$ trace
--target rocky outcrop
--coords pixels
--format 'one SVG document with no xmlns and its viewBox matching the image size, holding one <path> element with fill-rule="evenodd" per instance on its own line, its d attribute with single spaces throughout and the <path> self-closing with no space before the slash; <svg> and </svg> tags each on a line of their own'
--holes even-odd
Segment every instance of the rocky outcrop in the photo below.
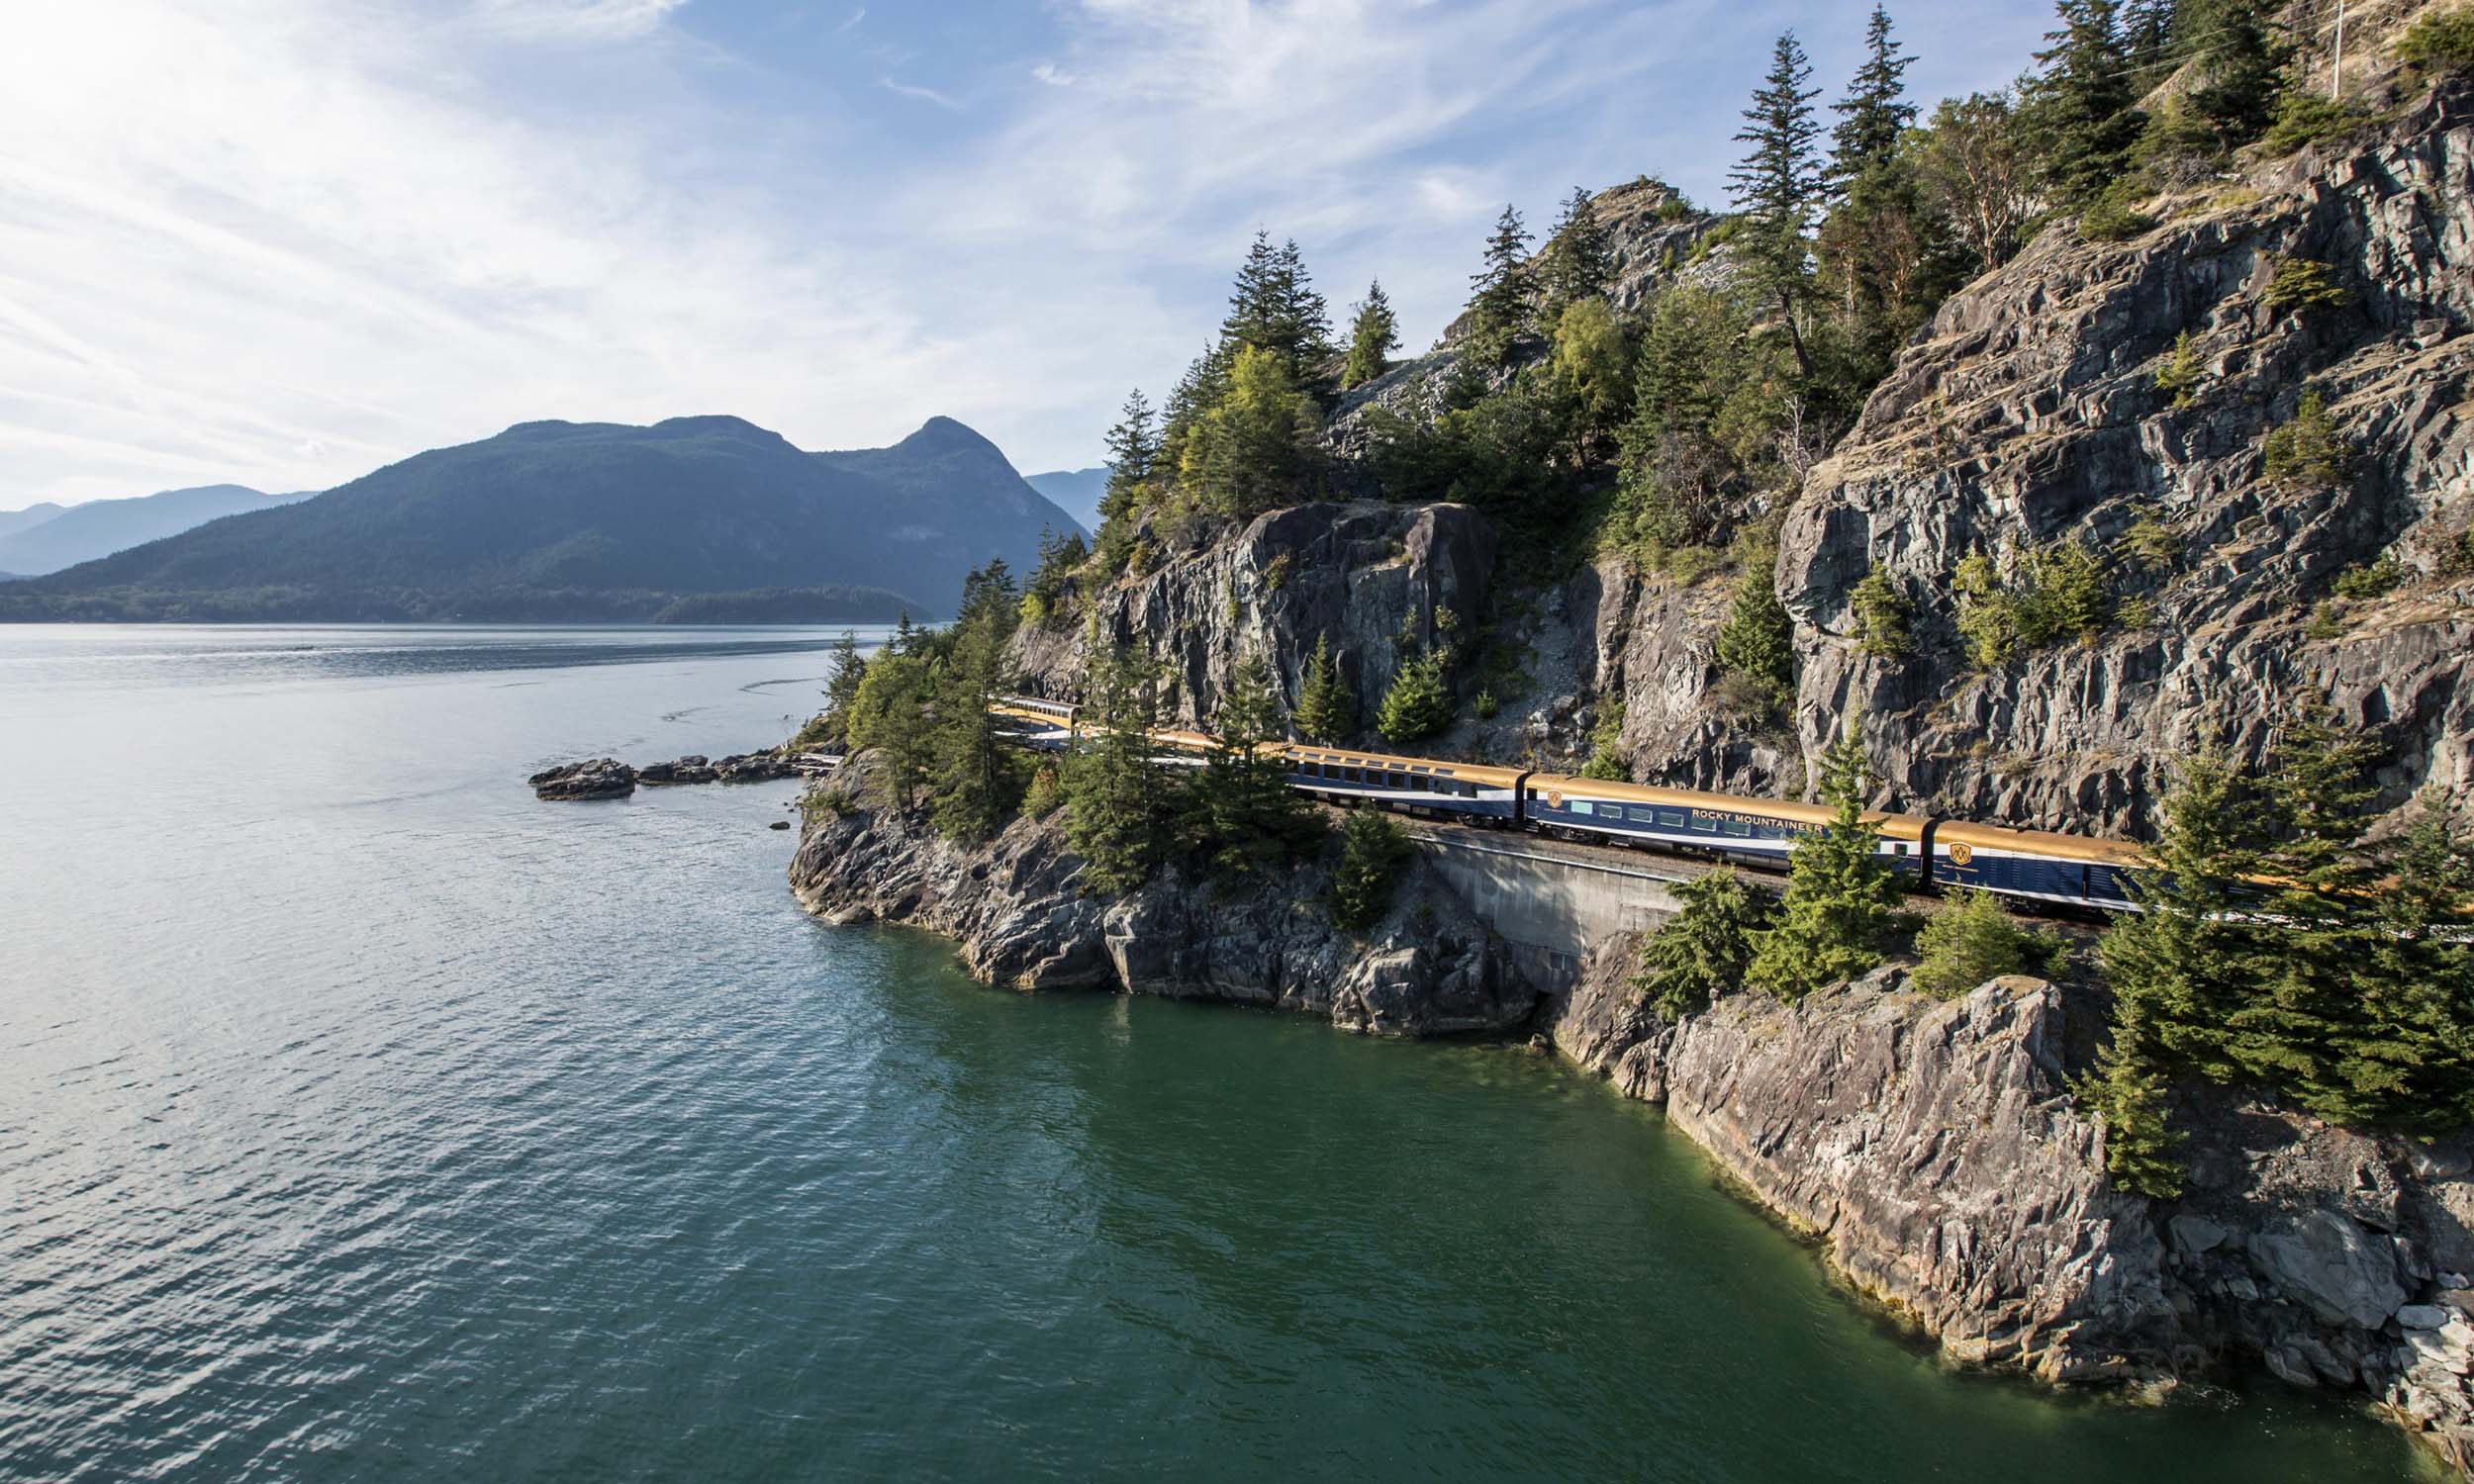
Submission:
<svg viewBox="0 0 2474 1484">
<path fill-rule="evenodd" d="M 1035 695 L 1078 699 L 1091 643 L 1148 646 L 1167 666 L 1162 698 L 1167 716 L 1196 726 L 1213 713 L 1239 662 L 1251 653 L 1267 656 L 1292 703 L 1316 644 L 1326 639 L 1369 717 L 1401 665 L 1437 639 L 1473 629 L 1487 601 L 1498 541 L 1492 523 L 1466 506 L 1350 503 L 1305 505 L 1267 513 L 1242 526 L 1199 527 L 1182 546 L 1153 519 L 1141 537 L 1167 554 L 1155 571 L 1091 593 L 1088 613 L 1064 628 L 1025 624 L 1012 641 L 1025 684 Z"/>
<path fill-rule="evenodd" d="M 2474 1341 L 2465 1276 L 2474 1257 L 2474 1139 L 2435 1146 L 2349 1133 L 2256 1104 L 2191 1088 L 2176 1116 L 2193 1130 L 2190 1187 L 2178 1202 L 2154 1202 L 2117 1191 L 2104 1172 L 2102 1131 L 2076 1110 L 2066 1080 L 2102 1012 L 2042 979 L 1998 979 L 1950 1002 L 1913 994 L 1895 968 L 1791 1004 L 1739 994 L 1677 1024 L 1661 1019 L 1627 985 L 1639 940 L 1627 934 L 1602 945 L 1546 1014 L 1559 1051 L 1653 1102 L 1763 1202 L 1814 1234 L 1853 1281 L 1913 1318 L 1954 1355 L 2062 1379 L 2189 1376 L 2226 1362 L 2260 1363 L 2292 1383 L 2368 1391 L 2462 1467 L 2474 1438 L 2474 1399 L 2465 1382 Z"/>
<path fill-rule="evenodd" d="M 526 781 L 541 800 L 586 800 L 628 796 L 634 791 L 637 780 L 634 770 L 615 759 L 601 758 L 552 767 L 530 776 Z"/>
<path fill-rule="evenodd" d="M 1664 287 L 1678 284 L 1721 289 L 1734 281 L 1739 268 L 1721 233 L 1726 218 L 1697 209 L 1665 183 L 1644 177 L 1595 195 L 1591 208 L 1607 234 L 1616 269 L 1607 296 L 1619 315 L 1639 314 Z M 1322 439 L 1333 452 L 1351 458 L 1363 456 L 1372 444 L 1369 416 L 1380 411 L 1416 422 L 1430 419 L 1443 409 L 1446 390 L 1461 370 L 1462 347 L 1470 328 L 1466 315 L 1452 322 L 1430 352 L 1392 366 L 1384 375 L 1343 395 L 1329 417 Z M 1530 334 L 1517 344 L 1506 365 L 1485 368 L 1481 379 L 1490 390 L 1502 387 L 1520 368 L 1544 358 L 1548 348 L 1545 338 Z"/>
<path fill-rule="evenodd" d="M 1982 817 L 2105 832 L 2142 829 L 2170 759 L 2205 745 L 2256 757 L 2283 696 L 2321 696 L 2399 739 L 2389 798 L 2400 803 L 2421 786 L 2474 784 L 2474 689 L 2466 675 L 2474 598 L 2459 546 L 2474 513 L 2474 424 L 2462 413 L 2474 376 L 2474 128 L 2465 84 L 2447 85 L 2369 138 L 2318 147 L 2261 168 L 2242 185 L 2149 204 L 2163 224 L 2125 243 L 2083 241 L 2067 227 L 2049 230 L 2017 259 L 1953 297 L 1887 379 L 1786 522 L 1778 587 L 1798 624 L 1800 728 L 1808 752 L 1826 744 L 1847 713 L 1873 716 L 1873 758 L 1895 797 Z M 2091 642 L 2053 645 L 1978 671 L 1958 644 L 1952 573 L 1968 554 L 2018 555 L 2065 539 L 2109 557 L 2118 620 Z M 2351 452 L 2336 480 L 2271 474 L 2265 442 L 2309 395 L 2324 399 Z M 1915 607 L 1911 653 L 1886 659 L 1860 651 L 1854 589 L 1872 572 L 1887 573 Z M 2394 561 L 2405 581 L 2392 596 L 2327 603 L 2340 571 Z M 2342 294 L 2342 303 L 2280 304 L 2278 279 L 2314 263 Z M 2157 381 L 2183 335 L 2202 378 L 2180 396 Z"/>
<path fill-rule="evenodd" d="M 647 786 L 674 786 L 713 783 L 753 783 L 796 777 L 798 770 L 793 761 L 776 750 L 754 754 L 730 755 L 714 761 L 703 755 L 686 755 L 674 761 L 647 765 L 635 770 L 636 781 Z"/>
<path fill-rule="evenodd" d="M 1502 1030 L 1528 1021 L 1538 994 L 1450 887 L 1420 863 L 1403 873 L 1386 917 L 1363 934 L 1338 929 L 1322 905 L 1330 881 L 1320 862 L 1253 882 L 1209 881 L 1173 865 L 1138 890 L 1111 898 L 1083 890 L 1083 861 L 1066 846 L 1056 820 L 1018 819 L 991 842 L 969 847 L 936 836 L 916 815 L 880 804 L 813 813 L 790 870 L 794 893 L 808 910 L 836 923 L 887 921 L 924 928 L 955 939 L 963 968 L 987 983 L 1026 989 L 1090 988 L 1263 1006 L 1315 1016 L 1343 1029 L 1380 1035 L 1427 1036 Z M 862 754 L 823 782 L 837 797 L 883 800 L 873 758 Z"/>
</svg>

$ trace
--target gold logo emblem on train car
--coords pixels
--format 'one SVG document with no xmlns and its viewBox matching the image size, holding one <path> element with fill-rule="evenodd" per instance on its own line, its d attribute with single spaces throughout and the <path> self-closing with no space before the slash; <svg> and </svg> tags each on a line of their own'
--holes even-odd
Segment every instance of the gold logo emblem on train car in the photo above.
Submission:
<svg viewBox="0 0 2474 1484">
<path fill-rule="evenodd" d="M 1948 856 L 1952 865 L 1963 868 L 1970 864 L 1972 856 L 1971 846 L 1962 842 L 1953 842 L 1948 848 Z"/>
<path fill-rule="evenodd" d="M 1561 809 L 1563 805 L 1563 796 L 1559 790 L 1550 789 L 1547 795 L 1547 801 L 1550 808 Z"/>
</svg>

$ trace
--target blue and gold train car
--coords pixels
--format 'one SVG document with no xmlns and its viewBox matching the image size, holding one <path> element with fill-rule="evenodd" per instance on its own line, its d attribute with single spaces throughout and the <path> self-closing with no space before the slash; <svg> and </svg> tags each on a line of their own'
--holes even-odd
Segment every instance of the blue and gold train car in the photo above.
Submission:
<svg viewBox="0 0 2474 1484">
<path fill-rule="evenodd" d="M 1834 811 L 1826 806 L 1788 801 L 1764 800 L 1570 776 L 1538 774 L 1526 776 L 1522 802 L 1524 822 L 1573 835 L 1724 858 L 1780 871 L 1798 838 L 1825 831 Z M 1919 816 L 1873 811 L 1863 816 L 1879 833 L 1877 852 L 1899 874 L 1924 881 L 1932 821 Z"/>
<path fill-rule="evenodd" d="M 1484 765 L 1455 763 L 1294 744 L 1285 747 L 1292 787 L 1321 797 L 1347 801 L 1375 801 L 1394 807 L 1509 823 L 1518 818 L 1520 771 Z"/>
</svg>

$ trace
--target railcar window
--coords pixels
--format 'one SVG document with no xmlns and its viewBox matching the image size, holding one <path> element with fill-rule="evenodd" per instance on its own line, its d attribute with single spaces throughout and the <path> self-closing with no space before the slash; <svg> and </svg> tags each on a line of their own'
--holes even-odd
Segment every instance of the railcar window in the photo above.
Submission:
<svg viewBox="0 0 2474 1484">
<path fill-rule="evenodd" d="M 1740 837 L 1749 836 L 1751 832 L 1750 822 L 1739 819 L 1725 820 L 1725 831 L 1728 835 Z"/>
<path fill-rule="evenodd" d="M 1662 809 L 1658 811 L 1658 821 L 1662 826 L 1670 827 L 1682 827 L 1685 821 L 1682 811 Z"/>
<path fill-rule="evenodd" d="M 1412 775 L 1409 786 L 1416 791 L 1430 791 L 1431 781 L 1427 777 Z"/>
<path fill-rule="evenodd" d="M 1647 823 L 1655 822 L 1655 811 L 1645 807 L 1632 807 L 1626 811 L 1628 817 L 1632 822 Z"/>
<path fill-rule="evenodd" d="M 1572 800 L 1570 804 L 1570 809 L 1573 813 L 1585 816 L 1593 816 L 1595 812 L 1595 805 L 1589 800 Z"/>
<path fill-rule="evenodd" d="M 1713 818 L 1703 815 L 1695 814 L 1690 822 L 1690 827 L 1694 832 L 1707 833 L 1714 833 L 1717 829 L 1717 823 Z"/>
<path fill-rule="evenodd" d="M 1353 768 L 1342 770 L 1345 781 L 1353 783 L 1361 782 L 1360 770 Z"/>
</svg>

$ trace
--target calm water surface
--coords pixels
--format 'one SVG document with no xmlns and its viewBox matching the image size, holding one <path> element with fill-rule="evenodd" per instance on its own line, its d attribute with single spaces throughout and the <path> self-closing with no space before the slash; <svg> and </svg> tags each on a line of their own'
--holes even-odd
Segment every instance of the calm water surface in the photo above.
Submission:
<svg viewBox="0 0 2474 1484">
<path fill-rule="evenodd" d="M 814 703 L 828 634 L 779 630 L 0 628 L 0 1479 L 563 1480 L 1077 1477 L 1618 1477 L 1706 1480 L 2388 1480 L 2426 1472 L 2405 1442 L 2351 1408 L 2272 1390 L 2189 1397 L 2159 1408 L 2075 1399 L 1950 1369 L 1834 1290 L 1809 1252 L 1715 1187 L 1706 1164 L 1651 1111 L 1550 1064 L 1496 1049 L 1380 1044 L 1262 1014 L 1089 996 L 1015 997 L 971 985 L 927 938 L 810 922 L 786 893 L 788 785 L 642 792 L 623 804 L 540 805 L 519 782 L 548 760 L 605 752 L 636 760 L 769 745 Z"/>
</svg>

